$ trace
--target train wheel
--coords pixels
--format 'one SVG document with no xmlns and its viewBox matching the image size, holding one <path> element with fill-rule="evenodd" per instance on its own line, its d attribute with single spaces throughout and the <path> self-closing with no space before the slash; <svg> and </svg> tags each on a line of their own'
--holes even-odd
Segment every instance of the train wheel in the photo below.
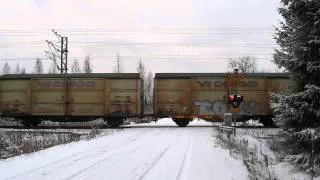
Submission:
<svg viewBox="0 0 320 180">
<path fill-rule="evenodd" d="M 123 119 L 121 118 L 110 118 L 108 119 L 107 120 L 108 126 L 112 128 L 116 128 L 120 126 L 123 122 Z"/>
<path fill-rule="evenodd" d="M 31 127 L 32 126 L 31 121 L 30 121 L 26 119 L 21 119 L 20 122 L 23 126 L 27 127 Z"/>
<path fill-rule="evenodd" d="M 39 125 L 41 122 L 41 120 L 40 119 L 36 119 L 31 121 L 31 125 L 35 127 Z"/>
<path fill-rule="evenodd" d="M 41 122 L 41 120 L 39 119 L 33 119 L 23 118 L 25 119 L 21 119 L 20 122 L 23 126 L 27 127 L 31 127 L 31 126 L 35 127 L 39 125 Z"/>
<path fill-rule="evenodd" d="M 189 124 L 190 120 L 191 119 L 173 119 L 174 122 L 180 127 L 185 127 Z"/>
</svg>

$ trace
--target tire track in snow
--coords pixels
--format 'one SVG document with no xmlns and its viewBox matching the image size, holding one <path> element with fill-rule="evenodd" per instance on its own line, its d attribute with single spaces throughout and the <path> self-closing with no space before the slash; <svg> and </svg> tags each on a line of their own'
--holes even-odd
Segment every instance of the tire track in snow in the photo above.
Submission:
<svg viewBox="0 0 320 180">
<path fill-rule="evenodd" d="M 162 130 L 158 132 L 154 132 L 152 136 L 148 136 L 148 141 L 147 141 L 142 144 L 137 144 L 139 145 L 138 148 L 133 148 L 133 150 L 129 151 L 127 151 L 127 146 L 132 146 L 132 144 L 126 144 L 126 146 L 118 148 L 117 150 L 115 150 L 111 153 L 110 153 L 102 159 L 99 160 L 84 168 L 79 171 L 76 172 L 64 179 L 71 179 L 76 178 L 80 176 L 80 178 L 82 174 L 92 169 L 93 168 L 97 168 L 98 167 L 107 160 L 113 157 L 117 154 L 121 154 L 116 160 L 120 161 L 119 160 L 127 157 L 138 151 L 139 149 L 144 147 L 150 143 L 150 141 L 153 141 L 153 137 L 165 132 L 165 131 Z M 121 150 L 118 150 L 119 148 Z"/>
<path fill-rule="evenodd" d="M 159 162 L 164 155 L 174 143 L 174 142 L 172 143 L 165 148 L 156 158 L 154 162 L 153 160 L 153 162 L 144 173 L 137 178 L 137 179 L 142 180 L 145 176 L 146 175 L 147 175 L 152 168 Z"/>
<path fill-rule="evenodd" d="M 180 132 L 176 137 L 172 145 L 167 151 L 161 158 L 157 160 L 156 164 L 151 167 L 147 167 L 150 169 L 146 173 L 140 176 L 137 176 L 140 178 L 132 178 L 135 179 L 170 179 L 181 179 L 182 174 L 184 173 L 186 168 L 188 168 L 188 166 L 184 163 L 189 162 L 188 158 L 190 154 L 189 152 L 192 146 L 192 141 L 193 139 L 190 133 L 190 129 L 180 129 Z"/>
<path fill-rule="evenodd" d="M 15 179 L 15 178 L 23 176 L 49 167 L 52 166 L 57 165 L 62 162 L 63 164 L 66 160 L 70 160 L 70 161 L 67 165 L 71 164 L 73 162 L 81 160 L 90 155 L 85 153 L 92 153 L 101 151 L 101 149 L 110 148 L 116 149 L 123 146 L 125 144 L 131 143 L 135 141 L 141 137 L 142 136 L 143 138 L 145 134 L 140 132 L 138 132 L 138 137 L 134 137 L 130 136 L 126 138 L 119 144 L 116 144 L 118 145 L 111 147 L 113 146 L 109 144 L 92 148 L 87 150 L 76 153 L 66 157 L 60 158 L 60 159 L 47 164 L 41 166 L 36 168 L 34 168 L 22 173 L 6 178 L 7 179 Z M 154 134 L 160 133 L 162 132 L 153 131 Z M 77 159 L 73 159 L 71 158 L 75 158 L 78 157 Z M 85 154 L 87 155 L 82 155 Z"/>
<path fill-rule="evenodd" d="M 177 137 L 179 136 L 181 132 L 180 133 L 180 128 L 179 130 L 179 134 L 175 136 L 175 137 L 171 143 L 167 146 L 166 147 L 164 150 L 163 149 L 159 155 L 158 153 L 158 155 L 149 167 L 139 176 L 138 177 L 137 179 L 140 180 L 144 179 L 144 178 L 154 167 L 164 156 L 168 151 L 176 142 Z"/>
<path fill-rule="evenodd" d="M 181 173 L 182 175 L 183 169 L 184 169 L 186 165 L 185 165 L 188 153 L 189 153 L 190 148 L 192 140 L 192 138 L 189 134 L 189 140 L 187 145 L 187 149 L 186 147 L 183 157 L 183 161 L 182 159 L 181 165 L 179 169 L 179 171 L 176 177 L 176 179 L 180 179 L 181 177 Z"/>
</svg>

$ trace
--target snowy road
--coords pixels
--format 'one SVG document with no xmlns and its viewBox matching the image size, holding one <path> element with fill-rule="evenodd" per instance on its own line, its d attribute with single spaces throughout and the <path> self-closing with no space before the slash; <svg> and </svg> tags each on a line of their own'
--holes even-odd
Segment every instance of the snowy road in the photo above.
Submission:
<svg viewBox="0 0 320 180">
<path fill-rule="evenodd" d="M 121 130 L 117 130 L 107 135 L 88 141 L 81 141 L 55 147 L 31 154 L 13 158 L 4 161 L 0 161 L 0 179 L 104 179 L 115 179 L 119 180 L 136 179 L 195 179 L 199 180 L 212 179 L 247 179 L 247 171 L 242 162 L 234 159 L 230 157 L 228 151 L 221 148 L 214 144 L 215 140 L 213 136 L 214 131 L 213 127 L 186 128 L 179 128 L 172 123 L 173 127 L 147 128 L 130 128 Z"/>
</svg>

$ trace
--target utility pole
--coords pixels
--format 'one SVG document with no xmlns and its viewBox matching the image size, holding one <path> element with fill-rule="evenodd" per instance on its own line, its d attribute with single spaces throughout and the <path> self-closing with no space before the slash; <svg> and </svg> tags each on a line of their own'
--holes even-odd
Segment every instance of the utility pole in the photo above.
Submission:
<svg viewBox="0 0 320 180">
<path fill-rule="evenodd" d="M 46 54 L 48 58 L 53 60 L 54 61 L 56 65 L 58 70 L 60 70 L 61 74 L 67 74 L 68 68 L 67 64 L 68 56 L 68 37 L 63 37 L 55 31 L 53 29 L 52 32 L 56 35 L 59 40 L 59 45 L 57 45 L 54 43 L 50 41 L 46 40 L 47 43 L 49 47 L 50 51 L 45 51 Z M 58 64 L 56 61 L 56 59 L 60 59 L 60 63 Z"/>
</svg>

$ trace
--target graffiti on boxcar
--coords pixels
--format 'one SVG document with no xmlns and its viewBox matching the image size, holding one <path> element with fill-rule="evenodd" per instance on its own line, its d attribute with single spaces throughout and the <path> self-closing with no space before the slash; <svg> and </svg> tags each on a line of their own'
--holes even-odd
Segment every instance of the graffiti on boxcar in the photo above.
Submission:
<svg viewBox="0 0 320 180">
<path fill-rule="evenodd" d="M 202 115 L 221 115 L 227 112 L 227 106 L 226 102 L 222 101 L 218 100 L 220 101 L 202 100 L 197 100 L 194 105 L 196 106 L 197 110 L 197 114 Z"/>
<path fill-rule="evenodd" d="M 20 105 L 18 104 L 2 104 L 0 107 L 1 110 L 2 108 L 2 112 L 5 113 L 18 113 L 20 111 L 19 108 Z"/>
<path fill-rule="evenodd" d="M 41 88 L 62 88 L 66 87 L 66 82 L 64 81 L 60 81 L 56 80 L 58 81 L 38 81 L 38 86 Z M 94 81 L 69 81 L 68 83 L 68 87 L 73 88 L 94 88 L 96 86 L 96 82 Z"/>
<path fill-rule="evenodd" d="M 183 114 L 187 113 L 187 106 L 182 104 L 169 103 L 171 104 L 166 104 L 161 106 L 160 108 L 159 106 L 158 114 L 162 115 L 163 116 L 168 116 L 178 114 Z"/>
<path fill-rule="evenodd" d="M 228 85 L 227 81 L 213 81 L 207 80 L 203 81 L 199 80 L 195 82 L 202 88 L 210 88 L 214 86 L 215 87 L 227 87 Z M 238 86 L 247 87 L 254 87 L 258 86 L 258 82 L 253 80 L 248 80 L 250 81 L 239 81 L 239 82 Z"/>
<path fill-rule="evenodd" d="M 69 81 L 69 86 L 72 87 L 83 88 L 81 87 L 92 88 L 96 86 L 96 82 L 94 81 Z"/>
<path fill-rule="evenodd" d="M 222 115 L 227 112 L 228 112 L 228 103 L 224 101 L 218 100 L 219 101 L 203 100 L 197 100 L 199 101 L 195 101 L 194 105 L 196 106 L 197 114 L 202 115 Z M 240 112 L 240 114 L 245 115 L 252 115 L 256 114 L 260 112 L 262 108 L 260 104 L 253 100 L 249 101 L 243 101 L 240 106 L 239 108 Z"/>
<path fill-rule="evenodd" d="M 257 103 L 255 100 L 251 100 L 249 101 L 244 101 L 240 104 L 239 111 L 240 109 L 240 114 L 246 115 L 250 115 L 259 114 L 259 113 L 262 109 L 262 108 L 261 104 Z"/>
<path fill-rule="evenodd" d="M 208 87 L 209 89 L 212 85 L 212 82 L 210 81 L 196 81 L 199 85 L 201 88 Z"/>
<path fill-rule="evenodd" d="M 130 96 L 117 96 L 113 97 L 115 98 L 111 103 L 111 113 L 116 113 L 127 114 L 131 114 L 129 113 L 133 112 L 132 105 L 133 105 L 133 101 L 132 101 Z"/>
</svg>

